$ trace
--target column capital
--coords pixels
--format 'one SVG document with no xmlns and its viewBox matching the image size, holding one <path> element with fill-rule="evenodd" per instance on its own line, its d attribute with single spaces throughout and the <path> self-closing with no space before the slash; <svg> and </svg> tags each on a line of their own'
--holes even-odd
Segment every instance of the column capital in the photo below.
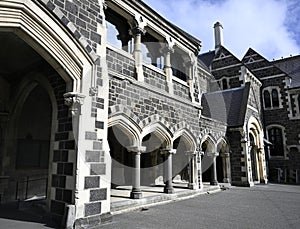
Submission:
<svg viewBox="0 0 300 229">
<path fill-rule="evenodd" d="M 205 152 L 200 150 L 196 152 L 199 154 L 197 155 L 201 156 L 205 154 Z"/>
<path fill-rule="evenodd" d="M 186 150 L 185 155 L 190 156 L 196 156 L 198 152 L 196 151 L 187 151 Z"/>
<path fill-rule="evenodd" d="M 171 46 L 167 44 L 165 44 L 164 47 L 163 47 L 159 49 L 160 53 L 164 54 L 169 53 L 174 53 L 174 48 Z"/>
<path fill-rule="evenodd" d="M 144 35 L 146 32 L 147 31 L 143 28 L 138 26 L 134 27 L 133 28 L 129 30 L 130 35 L 134 36 L 134 37 L 138 35 Z"/>
<path fill-rule="evenodd" d="M 226 152 L 224 153 L 220 153 L 219 156 L 227 158 L 228 157 L 230 157 L 230 153 Z"/>
<path fill-rule="evenodd" d="M 137 153 L 144 153 L 146 151 L 146 147 L 144 146 L 129 146 L 125 148 L 130 152 Z"/>
<path fill-rule="evenodd" d="M 214 157 L 219 156 L 219 153 L 217 152 L 208 152 L 207 155 L 209 157 Z"/>
<path fill-rule="evenodd" d="M 176 149 L 166 148 L 164 149 L 160 149 L 160 153 L 163 154 L 176 154 Z"/>
</svg>

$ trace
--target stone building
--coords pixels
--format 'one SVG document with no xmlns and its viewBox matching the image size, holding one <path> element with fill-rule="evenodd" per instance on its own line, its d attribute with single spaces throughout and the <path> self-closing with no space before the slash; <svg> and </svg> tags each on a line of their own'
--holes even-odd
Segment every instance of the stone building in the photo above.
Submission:
<svg viewBox="0 0 300 229">
<path fill-rule="evenodd" d="M 216 23 L 214 27 L 216 35 L 216 48 L 215 52 L 202 53 L 199 57 L 211 71 L 216 81 L 215 86 L 216 90 L 225 90 L 231 88 L 239 88 L 245 81 L 253 82 L 251 90 L 252 94 L 249 100 L 249 107 L 259 115 L 261 120 L 265 135 L 265 144 L 266 157 L 268 165 L 268 175 L 269 181 L 285 183 L 300 183 L 299 178 L 300 163 L 299 144 L 299 107 L 300 98 L 299 94 L 300 80 L 300 56 L 296 56 L 273 61 L 269 61 L 254 50 L 249 48 L 242 60 L 239 60 L 224 47 L 222 35 L 222 24 Z M 245 74 L 245 79 L 241 78 L 241 74 Z"/>
<path fill-rule="evenodd" d="M 186 181 L 187 188 L 201 190 L 205 182 L 215 185 L 222 182 L 245 186 L 267 182 L 260 90 L 262 84 L 253 73 L 252 69 L 236 58 L 222 46 L 221 24 L 215 24 L 216 51 L 199 55 L 201 42 L 166 20 L 141 1 L 131 0 L 31 0 L 2 0 L 0 4 L 0 37 L 1 43 L 0 64 L 0 192 L 1 202 L 23 200 L 33 195 L 46 195 L 48 210 L 57 221 L 65 219 L 68 227 L 82 228 L 95 225 L 110 218 L 110 199 L 111 189 L 124 185 L 132 186 L 130 197 L 136 199 L 144 197 L 139 186 L 162 184 L 164 193 L 173 193 L 172 179 Z"/>
<path fill-rule="evenodd" d="M 262 83 L 261 91 L 262 95 L 262 104 L 264 125 L 266 137 L 272 144 L 268 150 L 268 154 L 269 180 L 273 182 L 294 183 L 300 183 L 300 134 L 300 115 L 299 117 L 300 93 L 300 56 L 286 58 L 270 62 L 253 50 L 249 49 L 242 61 L 257 77 Z"/>
</svg>

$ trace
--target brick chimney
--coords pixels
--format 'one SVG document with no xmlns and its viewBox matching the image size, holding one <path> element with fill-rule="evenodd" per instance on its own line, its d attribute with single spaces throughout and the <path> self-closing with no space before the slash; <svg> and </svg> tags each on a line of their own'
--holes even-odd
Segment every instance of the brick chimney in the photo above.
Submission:
<svg viewBox="0 0 300 229">
<path fill-rule="evenodd" d="M 216 22 L 214 25 L 214 29 L 215 41 L 215 49 L 217 49 L 221 46 L 223 46 L 223 27 L 221 23 L 220 22 Z"/>
</svg>

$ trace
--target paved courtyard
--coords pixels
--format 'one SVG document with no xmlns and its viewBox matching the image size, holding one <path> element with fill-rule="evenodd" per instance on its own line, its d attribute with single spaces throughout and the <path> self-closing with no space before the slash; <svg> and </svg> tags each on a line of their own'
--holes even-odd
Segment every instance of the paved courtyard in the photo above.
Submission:
<svg viewBox="0 0 300 229">
<path fill-rule="evenodd" d="M 203 195 L 190 199 L 152 207 L 141 210 L 114 216 L 113 222 L 102 227 L 106 229 L 118 228 L 122 229 L 126 228 L 130 229 L 139 228 L 178 228 L 182 229 L 187 228 L 231 228 L 300 228 L 300 186 L 278 185 L 271 184 L 267 185 L 260 185 L 250 188 L 232 187 L 228 190 L 212 194 Z"/>
<path fill-rule="evenodd" d="M 211 194 L 200 195 L 193 198 L 161 205 L 149 207 L 139 210 L 113 216 L 113 222 L 105 225 L 101 225 L 101 228 L 108 229 L 133 229 L 137 228 L 142 229 L 181 228 L 179 229 L 218 228 L 293 228 L 300 228 L 300 186 L 270 184 L 268 185 L 259 185 L 249 188 L 235 187 L 231 187 L 227 190 Z M 30 229 L 35 228 L 55 228 L 47 222 L 40 223 L 38 218 L 33 216 L 29 217 L 21 213 L 8 212 L 0 213 L 0 228 L 26 228 Z"/>
</svg>

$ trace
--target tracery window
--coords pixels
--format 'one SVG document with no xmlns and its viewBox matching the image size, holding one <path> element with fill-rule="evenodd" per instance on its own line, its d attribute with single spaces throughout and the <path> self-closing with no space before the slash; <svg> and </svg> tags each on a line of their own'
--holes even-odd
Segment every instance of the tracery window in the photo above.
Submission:
<svg viewBox="0 0 300 229">
<path fill-rule="evenodd" d="M 280 96 L 279 89 L 278 87 L 268 87 L 263 90 L 263 100 L 264 108 L 267 109 L 272 109 L 281 108 L 280 100 Z"/>
</svg>

